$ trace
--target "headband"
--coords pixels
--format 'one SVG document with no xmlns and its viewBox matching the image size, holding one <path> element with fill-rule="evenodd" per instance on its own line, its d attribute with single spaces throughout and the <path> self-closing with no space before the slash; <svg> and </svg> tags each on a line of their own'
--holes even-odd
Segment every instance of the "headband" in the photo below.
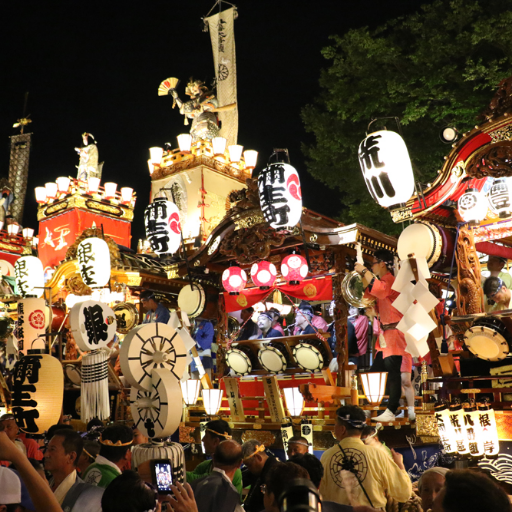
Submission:
<svg viewBox="0 0 512 512">
<path fill-rule="evenodd" d="M 134 440 L 131 440 L 125 443 L 123 443 L 119 440 L 115 443 L 110 440 L 103 440 L 102 437 L 100 437 L 99 442 L 104 445 L 118 447 L 127 446 L 132 445 L 133 441 Z"/>
<path fill-rule="evenodd" d="M 260 313 L 260 316 L 264 316 L 270 319 L 271 320 L 273 320 L 273 316 L 270 312 L 264 311 Z"/>
<path fill-rule="evenodd" d="M 85 448 L 83 448 L 83 452 L 90 458 L 94 460 L 96 459 L 96 456 L 91 455 Z"/>
<path fill-rule="evenodd" d="M 375 428 L 375 432 L 370 435 L 367 436 L 364 440 L 370 439 L 375 437 L 378 434 L 379 430 L 383 429 L 383 425 L 380 422 L 376 424 L 374 428 Z"/>
<path fill-rule="evenodd" d="M 308 447 L 309 449 L 310 444 L 306 442 L 299 440 L 292 440 L 287 443 L 289 444 L 297 444 Z"/>
<path fill-rule="evenodd" d="M 213 430 L 209 428 L 206 428 L 206 431 L 209 431 L 219 436 L 223 437 L 228 440 L 232 439 L 232 436 L 226 433 L 220 433 Z"/>
<path fill-rule="evenodd" d="M 249 459 L 255 455 L 261 452 L 264 452 L 265 450 L 266 449 L 264 444 L 257 446 L 254 452 L 243 459 L 245 461 Z"/>
<path fill-rule="evenodd" d="M 346 422 L 354 428 L 359 429 L 363 429 L 366 424 L 366 422 L 362 420 L 354 420 L 350 419 L 350 415 L 348 413 L 346 416 L 342 416 L 338 414 L 337 413 L 337 417 L 342 420 Z"/>
</svg>

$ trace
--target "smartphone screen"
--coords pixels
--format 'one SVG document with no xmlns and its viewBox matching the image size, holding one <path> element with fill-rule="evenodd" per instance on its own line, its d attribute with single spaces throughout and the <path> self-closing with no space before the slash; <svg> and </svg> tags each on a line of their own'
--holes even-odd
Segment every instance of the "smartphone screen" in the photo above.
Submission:
<svg viewBox="0 0 512 512">
<path fill-rule="evenodd" d="M 160 460 L 158 461 L 152 461 L 153 463 L 154 482 L 156 485 L 159 493 L 171 493 L 171 485 L 173 484 L 172 475 L 172 468 L 169 460 Z"/>
</svg>

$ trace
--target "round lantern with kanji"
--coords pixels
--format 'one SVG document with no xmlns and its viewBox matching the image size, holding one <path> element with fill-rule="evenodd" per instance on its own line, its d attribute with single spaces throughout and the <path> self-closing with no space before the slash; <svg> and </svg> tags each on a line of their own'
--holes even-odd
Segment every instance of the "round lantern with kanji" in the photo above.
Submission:
<svg viewBox="0 0 512 512">
<path fill-rule="evenodd" d="M 251 268 L 251 277 L 254 284 L 262 289 L 267 289 L 271 287 L 274 283 L 276 279 L 277 274 L 277 270 L 274 264 L 267 261 L 261 261 L 261 262 L 253 264 Z"/>
<path fill-rule="evenodd" d="M 458 211 L 462 219 L 466 222 L 473 224 L 477 224 L 487 216 L 488 203 L 484 195 L 475 188 L 468 188 L 458 200 Z"/>
<path fill-rule="evenodd" d="M 233 266 L 225 270 L 222 275 L 222 282 L 224 289 L 232 295 L 237 295 L 245 288 L 247 281 L 247 276 L 246 272 L 239 267 Z"/>
<path fill-rule="evenodd" d="M 155 199 L 145 210 L 144 216 L 146 235 L 153 251 L 157 254 L 161 254 L 174 253 L 178 251 L 181 240 L 181 234 L 180 213 L 176 204 L 164 198 L 160 197 Z"/>
<path fill-rule="evenodd" d="M 284 258 L 281 264 L 281 272 L 283 276 L 289 284 L 294 285 L 298 285 L 307 275 L 309 271 L 306 259 L 300 255 L 296 254 L 292 254 Z"/>
</svg>

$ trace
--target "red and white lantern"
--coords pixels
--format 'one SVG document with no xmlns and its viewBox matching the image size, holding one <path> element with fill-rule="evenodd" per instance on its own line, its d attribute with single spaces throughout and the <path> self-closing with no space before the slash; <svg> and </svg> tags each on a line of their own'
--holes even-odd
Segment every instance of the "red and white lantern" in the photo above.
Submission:
<svg viewBox="0 0 512 512">
<path fill-rule="evenodd" d="M 267 289 L 271 287 L 274 283 L 277 275 L 277 271 L 275 265 L 267 261 L 261 261 L 261 262 L 253 264 L 251 268 L 251 277 L 254 284 L 262 289 Z"/>
<path fill-rule="evenodd" d="M 225 270 L 222 275 L 222 282 L 224 289 L 232 295 L 237 295 L 245 288 L 247 281 L 247 276 L 246 272 L 239 267 L 233 266 Z"/>
<path fill-rule="evenodd" d="M 309 271 L 306 259 L 300 255 L 296 254 L 292 254 L 284 258 L 281 264 L 281 272 L 283 276 L 289 284 L 294 285 L 298 285 L 307 275 Z"/>
</svg>

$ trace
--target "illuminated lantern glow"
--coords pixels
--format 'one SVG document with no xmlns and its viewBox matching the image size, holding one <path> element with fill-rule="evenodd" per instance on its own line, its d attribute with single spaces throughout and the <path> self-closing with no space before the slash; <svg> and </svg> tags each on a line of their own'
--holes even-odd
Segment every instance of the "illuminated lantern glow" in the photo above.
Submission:
<svg viewBox="0 0 512 512">
<path fill-rule="evenodd" d="M 281 273 L 288 283 L 292 285 L 298 285 L 307 275 L 309 271 L 306 259 L 300 255 L 296 254 L 291 254 L 283 259 L 281 266 Z"/>
<path fill-rule="evenodd" d="M 58 177 L 56 181 L 58 187 L 58 191 L 61 193 L 67 193 L 69 188 L 70 182 L 70 178 L 66 177 Z"/>
<path fill-rule="evenodd" d="M 156 165 L 160 166 L 163 155 L 164 150 L 160 147 L 153 147 L 149 149 L 150 153 L 150 160 L 153 166 Z"/>
<path fill-rule="evenodd" d="M 485 196 L 476 189 L 472 188 L 468 188 L 464 194 L 458 199 L 458 211 L 462 219 L 466 222 L 473 224 L 477 224 L 485 218 L 487 214 L 488 204 L 485 198 Z"/>
<path fill-rule="evenodd" d="M 36 187 L 35 190 L 36 203 L 42 204 L 46 203 L 47 199 L 46 187 Z"/>
<path fill-rule="evenodd" d="M 456 450 L 459 455 L 467 455 L 471 452 L 469 450 L 467 434 L 465 424 L 464 411 L 461 405 L 457 405 L 454 407 L 449 407 L 449 420 L 453 433 L 453 437 Z"/>
<path fill-rule="evenodd" d="M 33 229 L 29 228 L 25 228 L 22 230 L 22 234 L 25 239 L 29 239 L 33 237 L 34 231 Z"/>
<path fill-rule="evenodd" d="M 121 195 L 121 200 L 122 204 L 127 204 L 131 203 L 133 194 L 133 188 L 128 187 L 124 187 L 120 189 Z"/>
<path fill-rule="evenodd" d="M 440 406 L 435 408 L 435 418 L 437 423 L 440 440 L 443 446 L 444 451 L 448 454 L 453 454 L 457 453 L 457 451 L 453 429 L 450 423 L 449 408 L 445 405 Z"/>
<path fill-rule="evenodd" d="M 116 196 L 117 184 L 112 182 L 106 182 L 104 185 L 105 194 L 105 198 L 108 199 L 114 199 Z"/>
<path fill-rule="evenodd" d="M 94 177 L 89 177 L 87 182 L 88 186 L 88 193 L 90 194 L 97 193 L 99 188 L 100 182 L 100 178 Z"/>
<path fill-rule="evenodd" d="M 211 416 L 217 415 L 220 409 L 223 396 L 223 390 L 219 389 L 203 389 L 202 392 L 203 401 L 203 405 L 207 414 Z"/>
<path fill-rule="evenodd" d="M 17 234 L 18 234 L 20 226 L 18 224 L 12 223 L 13 224 L 8 224 L 7 228 L 8 234 L 13 236 Z"/>
<path fill-rule="evenodd" d="M 254 150 L 247 150 L 243 152 L 245 164 L 246 169 L 254 169 L 256 166 L 258 154 L 258 152 Z"/>
<path fill-rule="evenodd" d="M 283 390 L 285 398 L 286 405 L 289 412 L 291 416 L 301 416 L 304 406 L 304 398 L 298 387 L 294 387 L 292 388 L 284 388 Z"/>
<path fill-rule="evenodd" d="M 483 439 L 480 432 L 479 417 L 479 411 L 474 408 L 464 410 L 464 421 L 466 429 L 466 434 L 467 436 L 469 453 L 471 457 L 476 459 L 484 457 L 484 450 Z"/>
<path fill-rule="evenodd" d="M 190 153 L 191 149 L 192 140 L 192 136 L 189 134 L 181 134 L 177 136 L 177 138 L 180 151 L 180 152 L 185 153 Z"/>
<path fill-rule="evenodd" d="M 57 197 L 57 193 L 58 189 L 57 183 L 51 182 L 45 184 L 45 186 L 47 198 L 51 199 L 55 199 Z"/>
<path fill-rule="evenodd" d="M 213 137 L 212 141 L 214 156 L 223 156 L 225 152 L 226 148 L 226 139 L 223 137 Z"/>
<path fill-rule="evenodd" d="M 492 211 L 501 218 L 506 218 L 512 216 L 512 197 L 511 182 L 509 178 L 496 178 L 494 181 L 488 193 L 488 200 Z"/>
<path fill-rule="evenodd" d="M 228 148 L 230 162 L 235 163 L 236 163 L 240 162 L 243 150 L 243 146 L 239 145 L 229 145 Z"/>
<path fill-rule="evenodd" d="M 261 262 L 253 264 L 250 272 L 253 283 L 261 289 L 267 289 L 271 287 L 274 283 L 276 279 L 277 274 L 277 270 L 274 264 L 267 261 L 261 261 Z"/>
<path fill-rule="evenodd" d="M 181 226 L 179 209 L 175 204 L 165 198 L 156 198 L 145 210 L 144 217 L 146 236 L 151 246 L 152 251 L 158 254 L 174 253 L 178 251 L 181 240 Z"/>
<path fill-rule="evenodd" d="M 233 266 L 228 268 L 223 272 L 222 277 L 222 283 L 225 290 L 231 295 L 238 295 L 245 287 L 247 283 L 247 276 L 246 272 L 239 267 Z"/>
<path fill-rule="evenodd" d="M 108 243 L 104 240 L 96 237 L 92 237 L 84 240 L 78 245 L 77 254 L 78 265 L 81 277 L 84 283 L 92 289 L 101 288 L 109 282 L 111 269 L 110 254 Z"/>
<path fill-rule="evenodd" d="M 188 380 L 180 382 L 182 391 L 183 399 L 184 403 L 189 406 L 191 405 L 195 405 L 197 402 L 201 388 L 201 380 L 188 379 Z"/>
<path fill-rule="evenodd" d="M 18 293 L 20 295 L 24 298 L 29 297 L 39 298 L 43 295 L 44 289 L 44 269 L 41 260 L 34 256 L 21 256 L 16 262 L 14 267 L 15 273 L 15 280 Z"/>
<path fill-rule="evenodd" d="M 64 378 L 62 365 L 58 359 L 47 354 L 29 354 L 16 363 L 13 375 L 12 398 L 13 406 L 12 410 L 17 426 L 24 432 L 31 434 L 42 434 L 51 426 L 57 423 L 60 417 L 64 392 Z"/>
<path fill-rule="evenodd" d="M 494 410 L 486 405 L 479 405 L 477 413 L 478 413 L 478 426 L 480 430 L 480 434 L 483 444 L 484 453 L 487 458 L 493 458 L 498 456 L 500 451 L 498 434 Z"/>
<path fill-rule="evenodd" d="M 299 175 L 294 167 L 286 163 L 272 163 L 259 174 L 258 179 L 259 196 L 261 208 L 265 219 L 273 229 L 290 230 L 298 224 L 301 218 L 302 212 L 302 195 Z"/>
<path fill-rule="evenodd" d="M 387 377 L 387 372 L 362 372 L 359 374 L 362 384 L 364 393 L 367 399 L 370 404 L 380 404 L 385 393 Z"/>
<path fill-rule="evenodd" d="M 393 131 L 381 130 L 368 135 L 360 144 L 358 154 L 360 164 L 367 187 L 373 199 L 383 207 L 387 208 L 397 206 L 408 201 L 414 193 L 414 178 L 410 159 L 405 142 L 399 134 Z"/>
</svg>

